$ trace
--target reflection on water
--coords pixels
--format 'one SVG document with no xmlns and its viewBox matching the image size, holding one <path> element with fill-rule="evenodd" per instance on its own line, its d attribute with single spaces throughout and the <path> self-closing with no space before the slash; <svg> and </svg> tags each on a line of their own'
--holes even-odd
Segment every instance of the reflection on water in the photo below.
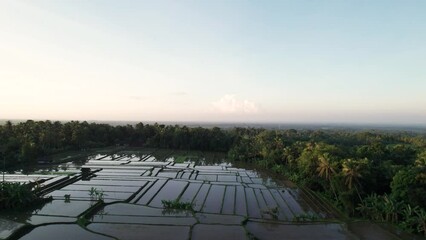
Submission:
<svg viewBox="0 0 426 240">
<path fill-rule="evenodd" d="M 15 209 L 2 209 L 0 213 L 0 219 L 5 219 L 16 222 L 21 223 L 26 223 L 33 215 L 35 213 L 39 211 L 47 204 L 50 204 L 47 202 L 39 202 L 39 203 L 29 206 L 25 208 Z"/>
<path fill-rule="evenodd" d="M 20 173 L 30 173 L 39 175 L 12 175 L 7 177 L 12 181 L 33 181 L 39 178 L 44 178 L 46 182 L 61 181 L 71 175 L 74 180 L 56 185 L 48 195 L 54 197 L 52 202 L 17 211 L 1 211 L 0 220 L 9 221 L 6 228 L 15 223 L 41 224 L 76 223 L 79 216 L 86 212 L 90 212 L 88 229 L 104 234 L 110 231 L 115 237 L 128 232 L 128 226 L 141 227 L 139 234 L 146 233 L 147 229 L 140 226 L 150 226 L 154 237 L 175 227 L 185 228 L 184 239 L 190 238 L 189 227 L 207 226 L 210 235 L 218 231 L 225 231 L 228 226 L 230 232 L 242 230 L 241 222 L 246 220 L 246 228 L 255 236 L 260 236 L 272 239 L 290 234 L 300 236 L 315 229 L 321 234 L 332 233 L 332 237 L 342 237 L 340 224 L 332 225 L 321 224 L 304 227 L 293 221 L 314 214 L 316 218 L 335 219 L 334 213 L 309 193 L 296 187 L 290 182 L 270 173 L 257 170 L 253 165 L 228 162 L 224 153 L 189 151 L 174 151 L 167 149 L 137 149 L 110 153 L 95 152 L 56 164 L 43 164 L 23 169 Z M 174 201 L 191 204 L 195 212 L 176 209 L 164 209 L 163 200 Z M 57 228 L 43 226 L 37 228 L 24 237 L 30 239 L 35 236 L 41 236 Z M 78 230 L 71 224 L 67 226 L 63 225 L 64 229 L 86 237 L 100 237 L 82 229 Z M 82 166 L 90 170 L 88 179 L 79 179 Z M 102 199 L 94 199 L 90 192 L 100 193 Z M 244 230 L 241 236 L 245 237 Z"/>
<path fill-rule="evenodd" d="M 134 201 L 140 204 L 149 205 L 155 207 L 162 207 L 161 200 L 172 200 L 179 198 L 192 201 L 196 210 L 214 213 L 230 213 L 249 214 L 262 219 L 264 211 L 282 206 L 293 214 L 282 214 L 287 219 L 294 215 L 316 212 L 325 217 L 320 208 L 311 209 L 312 201 L 297 190 L 286 189 L 273 192 L 277 189 L 290 186 L 275 181 L 268 173 L 257 171 L 249 165 L 239 163 L 235 164 L 226 160 L 226 154 L 213 152 L 185 151 L 174 151 L 167 149 L 150 149 L 148 150 L 123 151 L 111 154 L 99 153 L 94 153 L 74 161 L 55 164 L 34 166 L 31 174 L 72 174 L 79 173 L 82 166 L 93 169 L 103 169 L 95 174 L 93 180 L 80 181 L 57 190 L 49 194 L 56 199 L 63 199 L 65 195 L 72 200 L 81 200 L 85 201 L 90 199 L 87 193 L 89 187 L 98 189 L 103 192 L 104 201 L 109 202 L 118 201 L 127 201 L 146 186 L 150 186 Z M 237 201 L 243 201 L 248 210 L 240 209 L 232 204 Z M 191 180 L 199 182 L 172 181 L 172 179 Z"/>
<path fill-rule="evenodd" d="M 78 172 L 84 164 L 85 164 L 89 161 L 97 160 L 108 161 L 129 161 L 136 162 L 140 161 L 153 162 L 165 162 L 188 163 L 200 166 L 222 166 L 231 167 L 233 164 L 227 161 L 225 153 L 191 151 L 176 151 L 164 149 L 141 149 L 143 150 L 128 151 L 121 151 L 113 154 L 101 153 L 91 153 L 86 155 L 78 153 L 83 156 L 76 157 L 71 155 L 67 155 L 57 159 L 50 157 L 43 158 L 43 161 L 38 164 L 30 165 L 26 164 L 17 169 L 9 171 L 12 173 L 16 172 L 24 174 L 50 174 L 72 172 Z M 68 159 L 72 159 L 72 161 L 67 161 Z"/>
</svg>

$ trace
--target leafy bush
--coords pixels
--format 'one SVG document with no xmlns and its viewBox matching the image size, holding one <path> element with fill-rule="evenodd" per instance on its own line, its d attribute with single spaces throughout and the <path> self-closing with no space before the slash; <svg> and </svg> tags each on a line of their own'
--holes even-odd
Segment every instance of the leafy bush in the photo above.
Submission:
<svg viewBox="0 0 426 240">
<path fill-rule="evenodd" d="M 382 195 L 372 194 L 367 197 L 363 199 L 361 203 L 358 205 L 357 210 L 361 213 L 363 217 L 376 221 L 396 223 L 402 230 L 413 233 L 415 232 L 422 233 L 422 232 L 426 235 L 426 211 L 418 206 L 413 207 L 409 204 L 402 202 L 397 201 L 390 196 L 386 194 Z"/>
<path fill-rule="evenodd" d="M 28 184 L 15 183 L 9 182 L 1 182 L 0 185 L 1 186 L 0 191 L 0 209 L 9 209 L 21 207 L 24 207 L 38 201 L 43 200 L 32 191 L 32 186 Z"/>
</svg>

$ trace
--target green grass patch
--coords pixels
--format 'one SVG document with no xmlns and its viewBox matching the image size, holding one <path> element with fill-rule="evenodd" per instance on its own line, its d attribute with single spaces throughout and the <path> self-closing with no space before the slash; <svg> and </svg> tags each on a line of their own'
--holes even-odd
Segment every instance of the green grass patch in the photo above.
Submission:
<svg viewBox="0 0 426 240">
<path fill-rule="evenodd" d="M 294 222 L 306 222 L 317 221 L 319 219 L 318 216 L 312 213 L 304 213 L 306 214 L 301 214 L 294 216 L 293 221 Z"/>
<path fill-rule="evenodd" d="M 189 154 L 182 154 L 180 155 L 174 155 L 174 162 L 177 163 L 192 162 L 196 162 L 200 157 L 199 155 Z"/>
<path fill-rule="evenodd" d="M 188 202 L 181 202 L 177 199 L 173 200 L 162 200 L 162 205 L 163 203 L 164 208 L 169 209 L 176 209 L 183 210 L 194 211 L 193 208 L 193 204 Z"/>
<path fill-rule="evenodd" d="M 184 163 L 186 161 L 187 157 L 188 156 L 178 156 L 174 158 L 174 162 L 177 163 Z"/>
<path fill-rule="evenodd" d="M 85 228 L 90 222 L 89 220 L 84 217 L 79 217 L 77 220 L 77 224 L 82 227 Z"/>
</svg>

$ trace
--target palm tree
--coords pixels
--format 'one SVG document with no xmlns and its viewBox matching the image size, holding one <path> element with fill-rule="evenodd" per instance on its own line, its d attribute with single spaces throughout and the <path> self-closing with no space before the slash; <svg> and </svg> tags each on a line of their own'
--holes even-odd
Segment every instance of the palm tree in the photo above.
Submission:
<svg viewBox="0 0 426 240">
<path fill-rule="evenodd" d="M 354 186 L 353 184 L 354 182 L 358 183 L 359 179 L 362 178 L 362 174 L 361 173 L 362 169 L 362 165 L 357 161 L 355 161 L 351 159 L 347 159 L 343 161 L 342 166 L 342 172 L 345 178 L 345 183 L 348 187 L 350 190 Z"/>
<path fill-rule="evenodd" d="M 367 159 L 357 160 L 347 159 L 343 161 L 342 166 L 342 172 L 345 179 L 345 183 L 350 190 L 351 190 L 354 186 L 360 200 L 362 201 L 362 199 L 359 193 L 358 189 L 354 183 L 360 184 L 359 183 L 359 179 L 363 177 L 362 174 L 363 169 L 367 162 Z"/>
<path fill-rule="evenodd" d="M 333 165 L 329 162 L 330 157 L 328 153 L 325 153 L 318 158 L 319 163 L 317 168 L 318 176 L 321 177 L 325 178 L 329 183 L 334 195 L 337 201 L 338 198 L 335 190 L 331 181 L 331 179 L 332 175 L 336 174 L 336 172 L 333 167 Z"/>
<path fill-rule="evenodd" d="M 329 181 L 331 177 L 331 175 L 336 173 L 332 165 L 330 164 L 329 159 L 330 158 L 328 153 L 325 153 L 318 158 L 319 163 L 318 164 L 317 170 L 318 174 L 320 177 L 324 177 L 327 181 Z"/>
</svg>

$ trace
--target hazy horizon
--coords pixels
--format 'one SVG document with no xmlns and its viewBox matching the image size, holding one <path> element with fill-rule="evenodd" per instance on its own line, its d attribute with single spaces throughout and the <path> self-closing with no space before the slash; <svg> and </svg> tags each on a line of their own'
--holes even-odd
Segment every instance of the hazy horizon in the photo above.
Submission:
<svg viewBox="0 0 426 240">
<path fill-rule="evenodd" d="M 426 125 L 426 98 L 424 94 L 426 87 L 426 30 L 426 1 L 185 1 L 54 1 L 6 0 L 0 2 L 0 65 L 1 92 L 0 97 L 0 119 L 7 119 L 115 121 L 260 123 L 421 125 Z"/>
<path fill-rule="evenodd" d="M 10 121 L 14 124 L 30 120 L 35 121 L 50 121 L 52 122 L 59 121 L 63 123 L 73 121 L 93 123 L 103 123 L 115 126 L 118 125 L 128 125 L 126 124 L 134 125 L 138 123 L 149 124 L 158 124 L 187 126 L 194 127 L 192 126 L 211 127 L 229 128 L 236 127 L 249 127 L 273 129 L 289 129 L 294 128 L 302 130 L 303 129 L 347 129 L 370 130 L 376 130 L 385 129 L 392 130 L 413 131 L 411 130 L 426 132 L 426 123 L 414 124 L 409 124 L 399 123 L 395 124 L 389 123 L 379 123 L 333 122 L 273 122 L 261 121 L 257 122 L 253 121 L 190 121 L 192 120 L 184 121 L 168 121 L 170 120 L 156 121 L 143 120 L 137 121 L 115 120 L 104 120 L 82 119 L 0 119 L 0 125 L 4 124 L 6 121 Z"/>
</svg>

